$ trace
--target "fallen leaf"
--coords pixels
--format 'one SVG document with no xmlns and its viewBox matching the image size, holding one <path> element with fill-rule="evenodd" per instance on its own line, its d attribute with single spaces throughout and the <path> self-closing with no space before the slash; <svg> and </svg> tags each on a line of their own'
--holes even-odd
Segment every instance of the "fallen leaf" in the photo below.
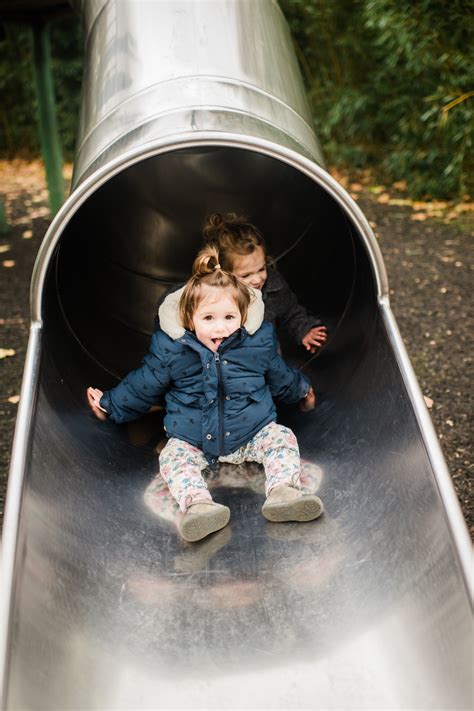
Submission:
<svg viewBox="0 0 474 711">
<path fill-rule="evenodd" d="M 2 265 L 6 268 L 10 268 L 14 267 L 16 263 L 15 260 L 4 260 L 2 263 Z"/>
<path fill-rule="evenodd" d="M 0 253 L 4 253 L 10 250 L 11 248 L 12 247 L 8 244 L 4 244 L 6 245 L 0 245 Z"/>
<path fill-rule="evenodd" d="M 470 203 L 466 202 L 464 203 L 460 203 L 455 206 L 454 209 L 457 213 L 474 210 L 474 203 L 470 202 Z"/>
<path fill-rule="evenodd" d="M 332 174 L 335 179 L 345 188 L 347 189 L 349 184 L 347 177 L 336 171 L 333 171 Z"/>
<path fill-rule="evenodd" d="M 412 201 L 408 199 L 402 199 L 392 198 L 388 201 L 390 205 L 401 206 L 410 206 L 412 205 Z"/>
<path fill-rule="evenodd" d="M 427 219 L 428 217 L 429 216 L 425 213 L 419 212 L 411 215 L 410 219 L 414 221 L 423 221 Z"/>
<path fill-rule="evenodd" d="M 449 419 L 447 419 L 446 422 L 446 424 L 453 428 L 454 424 L 453 420 Z"/>
<path fill-rule="evenodd" d="M 362 184 L 358 183 L 351 183 L 350 188 L 352 191 L 359 192 L 363 190 L 363 188 Z"/>
<path fill-rule="evenodd" d="M 48 207 L 42 207 L 31 212 L 30 215 L 32 218 L 43 217 L 49 215 L 50 211 Z"/>
<path fill-rule="evenodd" d="M 381 193 L 377 198 L 377 202 L 383 204 L 388 204 L 390 201 L 390 197 L 388 193 Z"/>
<path fill-rule="evenodd" d="M 396 182 L 394 182 L 392 187 L 397 190 L 401 191 L 405 191 L 407 188 L 407 183 L 405 180 L 401 180 Z"/>
<path fill-rule="evenodd" d="M 19 402 L 20 398 L 20 396 L 19 395 L 15 395 L 13 396 L 12 396 L 7 399 L 9 403 L 16 404 Z"/>
<path fill-rule="evenodd" d="M 425 403 L 427 408 L 430 409 L 433 407 L 434 402 L 432 399 L 425 395 L 424 398 Z"/>
<path fill-rule="evenodd" d="M 22 233 L 22 238 L 24 239 L 28 239 L 32 238 L 33 234 L 33 231 L 31 230 L 27 230 Z"/>
<path fill-rule="evenodd" d="M 0 348 L 0 359 L 13 356 L 17 353 L 16 352 L 14 349 L 6 349 Z"/>
</svg>

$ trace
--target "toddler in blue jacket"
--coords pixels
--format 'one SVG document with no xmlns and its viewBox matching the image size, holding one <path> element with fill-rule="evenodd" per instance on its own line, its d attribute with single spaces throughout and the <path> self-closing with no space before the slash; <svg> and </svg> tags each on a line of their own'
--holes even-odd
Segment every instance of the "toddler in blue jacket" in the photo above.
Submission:
<svg viewBox="0 0 474 711">
<path fill-rule="evenodd" d="M 261 294 L 221 268 L 218 251 L 210 245 L 199 253 L 193 266 L 193 275 L 184 287 L 168 296 L 159 309 L 160 327 L 153 335 L 149 351 L 140 368 L 130 373 L 113 389 L 104 393 L 97 388 L 88 388 L 87 397 L 94 414 L 101 420 L 108 418 L 117 423 L 130 421 L 144 414 L 164 395 L 166 404 L 165 428 L 168 441 L 159 456 L 160 472 L 182 513 L 178 526 L 182 537 L 188 541 L 197 541 L 227 525 L 230 515 L 229 508 L 213 501 L 201 472 L 221 461 L 236 464 L 248 461 L 263 463 L 266 479 L 266 499 L 261 512 L 270 521 L 310 521 L 322 514 L 323 506 L 318 496 L 303 493 L 300 487 L 300 457 L 296 437 L 290 429 L 276 423 L 276 410 L 273 398 L 289 404 L 300 402 L 301 409 L 308 410 L 315 406 L 315 395 L 308 380 L 298 371 L 288 366 L 278 353 L 278 345 L 273 325 L 264 321 Z"/>
</svg>

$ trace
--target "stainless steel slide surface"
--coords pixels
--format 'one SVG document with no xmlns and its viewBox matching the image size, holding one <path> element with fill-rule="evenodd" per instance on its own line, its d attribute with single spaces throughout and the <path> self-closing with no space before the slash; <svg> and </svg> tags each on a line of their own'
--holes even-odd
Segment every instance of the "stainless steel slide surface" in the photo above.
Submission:
<svg viewBox="0 0 474 711">
<path fill-rule="evenodd" d="M 305 105 L 286 30 L 276 2 L 83 2 L 89 55 L 82 131 L 73 192 L 45 238 L 32 284 L 32 328 L 13 453 L 3 538 L 0 654 L 5 710 L 260 709 L 469 709 L 472 701 L 471 610 L 468 592 L 470 542 L 434 432 L 390 309 L 383 262 L 367 220 L 346 192 L 324 171 Z M 145 501 L 145 490 L 159 468 L 156 448 L 163 435 L 160 411 L 124 427 L 97 421 L 86 407 L 85 387 L 110 387 L 146 353 L 157 301 L 168 285 L 185 280 L 200 240 L 199 226 L 210 211 L 246 213 L 265 233 L 270 251 L 304 305 L 322 315 L 330 334 L 327 346 L 314 358 L 280 340 L 287 359 L 310 376 L 320 399 L 310 414 L 282 407 L 278 417 L 298 434 L 305 479 L 325 501 L 325 514 L 313 523 L 270 524 L 262 517 L 263 473 L 257 466 L 224 467 L 209 481 L 216 499 L 231 507 L 230 525 L 202 542 L 188 545 L 179 538 L 165 489 Z M 219 41 L 215 56 L 209 48 L 209 36 Z M 184 47 L 195 49 L 183 60 Z"/>
<path fill-rule="evenodd" d="M 86 410 L 82 390 L 91 371 L 78 369 L 68 351 L 63 368 L 56 363 L 57 353 L 44 349 L 30 468 L 22 510 L 7 705 L 9 709 L 325 708 L 468 709 L 470 702 L 470 609 L 446 518 L 423 442 L 380 318 L 375 313 L 365 348 L 357 359 L 345 352 L 327 356 L 334 383 L 313 414 L 284 413 L 297 433 L 303 458 L 321 469 L 320 493 L 327 507 L 322 520 L 307 524 L 268 524 L 261 515 L 262 489 L 242 486 L 218 489 L 216 498 L 232 508 L 231 526 L 203 543 L 183 545 L 172 526 L 151 512 L 142 501 L 145 487 L 157 468 L 152 445 L 132 444 L 141 434 L 111 425 L 101 426 Z"/>
</svg>

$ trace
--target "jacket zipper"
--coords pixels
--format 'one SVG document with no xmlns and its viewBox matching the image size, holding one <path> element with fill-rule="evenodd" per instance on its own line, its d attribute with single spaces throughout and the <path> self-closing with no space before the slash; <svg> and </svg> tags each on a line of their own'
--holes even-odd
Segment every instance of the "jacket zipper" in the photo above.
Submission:
<svg viewBox="0 0 474 711">
<path fill-rule="evenodd" d="M 222 380 L 221 363 L 219 353 L 215 351 L 214 358 L 215 360 L 218 378 L 218 401 L 219 423 L 219 455 L 223 453 L 224 449 L 224 435 L 223 418 L 224 414 L 223 409 L 224 408 L 223 401 L 223 387 Z"/>
</svg>

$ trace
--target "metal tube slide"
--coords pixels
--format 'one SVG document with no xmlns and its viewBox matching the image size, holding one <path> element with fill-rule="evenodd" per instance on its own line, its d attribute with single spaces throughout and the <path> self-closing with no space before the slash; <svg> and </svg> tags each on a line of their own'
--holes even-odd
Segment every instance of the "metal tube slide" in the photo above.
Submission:
<svg viewBox="0 0 474 711">
<path fill-rule="evenodd" d="M 468 709 L 471 701 L 469 570 L 471 546 L 437 439 L 390 309 L 384 265 L 374 235 L 359 207 L 324 169 L 286 24 L 276 2 L 269 0 L 83 1 L 87 49 L 81 127 L 72 193 L 52 223 L 38 256 L 32 283 L 32 327 L 12 459 L 3 538 L 0 656 L 4 709 L 294 709 Z M 241 212 L 260 227 L 301 303 L 322 314 L 331 334 L 326 347 L 313 359 L 281 342 L 287 358 L 310 375 L 320 399 L 313 413 L 281 409 L 279 417 L 297 432 L 305 476 L 319 491 L 327 509 L 321 520 L 307 524 L 270 524 L 261 516 L 262 474 L 260 468 L 223 468 L 212 483 L 216 499 L 231 506 L 231 525 L 198 544 L 184 544 L 177 535 L 165 489 L 144 502 L 144 491 L 157 470 L 156 446 L 162 434 L 160 412 L 124 427 L 96 421 L 85 402 L 85 386 L 111 387 L 147 351 L 157 300 L 168 286 L 186 279 L 200 240 L 200 227 L 207 213 Z"/>
</svg>

